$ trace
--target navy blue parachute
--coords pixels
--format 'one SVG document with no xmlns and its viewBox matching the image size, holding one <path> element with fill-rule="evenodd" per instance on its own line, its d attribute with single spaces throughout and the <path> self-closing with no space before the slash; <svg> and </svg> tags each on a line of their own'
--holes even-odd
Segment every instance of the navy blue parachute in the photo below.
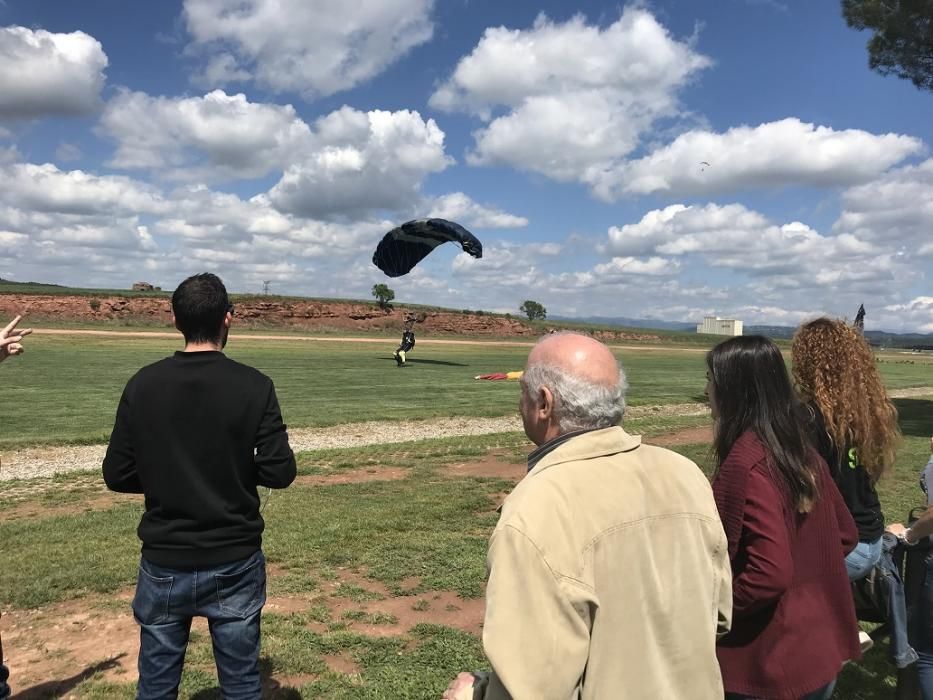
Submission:
<svg viewBox="0 0 933 700">
<path fill-rule="evenodd" d="M 459 243 L 465 252 L 476 258 L 482 258 L 482 244 L 474 235 L 458 224 L 447 220 L 434 218 L 413 220 L 405 223 L 387 233 L 378 245 L 373 256 L 373 263 L 389 277 L 398 277 L 406 274 L 439 245 L 449 242 Z"/>
</svg>

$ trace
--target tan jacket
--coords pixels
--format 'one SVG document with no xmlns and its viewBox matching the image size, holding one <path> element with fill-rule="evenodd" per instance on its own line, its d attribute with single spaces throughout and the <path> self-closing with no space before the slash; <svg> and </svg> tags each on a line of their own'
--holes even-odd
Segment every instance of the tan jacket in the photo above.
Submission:
<svg viewBox="0 0 933 700">
<path fill-rule="evenodd" d="M 707 478 L 693 462 L 669 450 L 641 444 L 640 438 L 615 427 L 578 435 L 545 455 L 507 498 L 489 545 L 484 647 L 494 669 L 475 697 L 514 700 L 722 700 L 723 690 L 715 648 L 716 638 L 728 631 L 731 621 L 731 572 L 726 539 Z"/>
</svg>

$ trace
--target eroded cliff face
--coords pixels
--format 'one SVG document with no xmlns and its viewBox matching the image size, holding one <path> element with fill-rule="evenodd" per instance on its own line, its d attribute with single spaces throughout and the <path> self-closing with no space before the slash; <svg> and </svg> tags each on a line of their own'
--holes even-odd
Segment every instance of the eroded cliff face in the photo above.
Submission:
<svg viewBox="0 0 933 700">
<path fill-rule="evenodd" d="M 270 300 L 257 298 L 237 301 L 235 307 L 236 322 L 239 327 L 256 328 L 289 328 L 315 332 L 353 331 L 400 332 L 409 309 L 397 307 L 384 311 L 374 304 L 350 302 L 303 300 Z M 49 320 L 89 322 L 100 321 L 131 321 L 148 325 L 172 327 L 170 304 L 168 297 L 114 296 L 66 296 L 0 293 L 0 321 L 18 314 L 26 315 L 23 326 L 38 325 Z M 534 327 L 517 318 L 481 314 L 446 311 L 418 311 L 425 318 L 414 327 L 418 335 L 453 335 L 533 338 L 541 332 L 540 327 Z M 598 331 L 594 335 L 603 341 L 659 341 L 658 335 L 617 331 Z"/>
</svg>

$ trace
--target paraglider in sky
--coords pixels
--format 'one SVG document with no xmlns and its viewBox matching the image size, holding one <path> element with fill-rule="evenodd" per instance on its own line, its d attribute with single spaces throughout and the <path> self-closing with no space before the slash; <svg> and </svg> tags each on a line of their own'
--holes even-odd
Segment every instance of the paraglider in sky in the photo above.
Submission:
<svg viewBox="0 0 933 700">
<path fill-rule="evenodd" d="M 701 172 L 705 171 L 706 167 L 710 167 L 710 163 L 705 161 L 700 161 L 699 164 L 705 167 L 701 167 Z"/>
<path fill-rule="evenodd" d="M 472 234 L 457 223 L 439 218 L 411 220 L 388 232 L 379 243 L 373 256 L 373 263 L 389 277 L 396 277 L 407 274 L 411 269 L 439 245 L 449 242 L 458 243 L 464 251 L 476 258 L 482 258 L 482 243 Z"/>
</svg>

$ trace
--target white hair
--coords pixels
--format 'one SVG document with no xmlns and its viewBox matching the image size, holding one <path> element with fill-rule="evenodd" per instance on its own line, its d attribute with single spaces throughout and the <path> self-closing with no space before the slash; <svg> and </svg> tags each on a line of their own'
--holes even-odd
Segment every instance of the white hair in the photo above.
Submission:
<svg viewBox="0 0 933 700">
<path fill-rule="evenodd" d="M 525 370 L 522 379 L 523 388 L 532 396 L 537 396 L 545 385 L 551 391 L 555 399 L 554 414 L 562 434 L 578 430 L 607 428 L 620 424 L 625 410 L 626 375 L 622 367 L 618 365 L 618 380 L 613 386 L 593 382 L 569 372 L 565 368 L 550 364 L 535 364 Z"/>
</svg>

